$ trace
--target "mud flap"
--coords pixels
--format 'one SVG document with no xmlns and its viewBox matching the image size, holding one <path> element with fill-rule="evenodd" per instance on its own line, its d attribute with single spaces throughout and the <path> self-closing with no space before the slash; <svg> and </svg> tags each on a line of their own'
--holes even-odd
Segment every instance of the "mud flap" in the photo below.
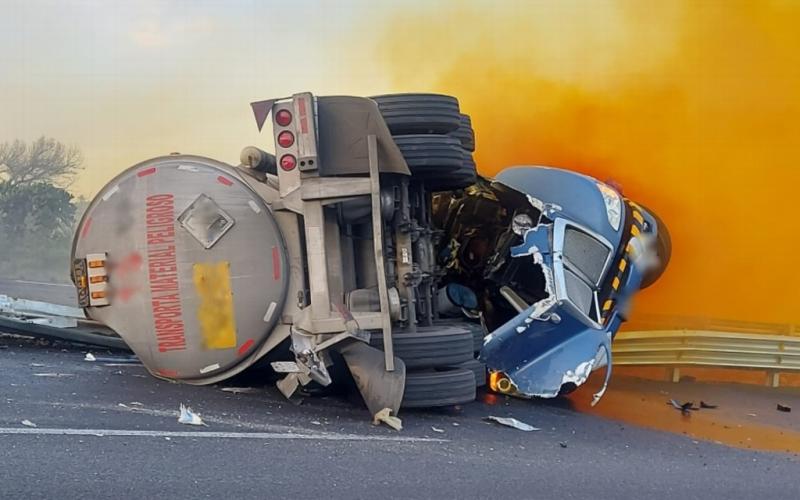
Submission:
<svg viewBox="0 0 800 500">
<path fill-rule="evenodd" d="M 385 371 L 385 365 L 384 352 L 374 348 L 363 342 L 357 341 L 337 348 L 342 355 L 371 414 L 373 415 L 385 408 L 391 409 L 393 415 L 397 415 L 404 394 L 406 374 L 405 364 L 398 358 L 394 356 L 394 371 Z"/>
</svg>

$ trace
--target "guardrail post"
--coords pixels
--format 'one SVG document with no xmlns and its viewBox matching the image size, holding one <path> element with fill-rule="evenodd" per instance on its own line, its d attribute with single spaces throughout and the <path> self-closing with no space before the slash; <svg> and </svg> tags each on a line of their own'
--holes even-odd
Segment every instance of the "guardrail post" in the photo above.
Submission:
<svg viewBox="0 0 800 500">
<path fill-rule="evenodd" d="M 768 370 L 767 375 L 766 385 L 774 388 L 779 387 L 780 377 L 780 372 Z"/>
</svg>

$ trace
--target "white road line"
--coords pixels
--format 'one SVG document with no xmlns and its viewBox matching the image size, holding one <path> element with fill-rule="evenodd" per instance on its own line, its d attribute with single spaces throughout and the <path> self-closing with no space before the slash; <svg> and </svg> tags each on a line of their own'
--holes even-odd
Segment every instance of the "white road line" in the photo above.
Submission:
<svg viewBox="0 0 800 500">
<path fill-rule="evenodd" d="M 89 436 L 104 437 L 108 436 L 123 437 L 143 437 L 176 438 L 183 437 L 192 438 L 237 439 L 286 440 L 354 441 L 411 442 L 430 442 L 434 443 L 447 442 L 445 439 L 392 436 L 373 436 L 349 434 L 304 434 L 257 432 L 224 432 L 202 431 L 162 431 L 140 430 L 98 429 L 55 428 L 7 428 L 0 428 L 0 435 L 48 435 L 71 436 Z"/>
<path fill-rule="evenodd" d="M 21 280 L 10 280 L 15 283 L 28 284 L 48 286 L 70 287 L 74 285 L 67 284 L 55 283 L 51 283 L 35 281 Z"/>
</svg>

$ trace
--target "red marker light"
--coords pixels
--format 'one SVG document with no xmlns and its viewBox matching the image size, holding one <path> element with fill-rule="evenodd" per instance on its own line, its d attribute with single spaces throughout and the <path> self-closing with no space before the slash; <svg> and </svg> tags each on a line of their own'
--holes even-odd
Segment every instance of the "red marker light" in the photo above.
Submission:
<svg viewBox="0 0 800 500">
<path fill-rule="evenodd" d="M 285 171 L 289 171 L 293 170 L 296 166 L 297 162 L 295 156 L 289 154 L 285 154 L 280 159 L 280 164 L 281 168 Z"/>
<path fill-rule="evenodd" d="M 285 126 L 289 125 L 292 121 L 292 114 L 287 110 L 283 109 L 276 112 L 275 117 L 275 122 L 280 126 Z"/>
<path fill-rule="evenodd" d="M 290 131 L 286 130 L 281 132 L 280 132 L 277 138 L 277 141 L 280 146 L 284 148 L 287 148 L 293 145 L 295 139 L 293 134 Z"/>
</svg>

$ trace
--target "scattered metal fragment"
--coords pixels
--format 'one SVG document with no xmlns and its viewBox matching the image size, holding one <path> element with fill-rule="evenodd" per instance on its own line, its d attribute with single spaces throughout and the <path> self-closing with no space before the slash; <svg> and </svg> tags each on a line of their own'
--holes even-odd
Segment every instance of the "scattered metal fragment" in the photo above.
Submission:
<svg viewBox="0 0 800 500">
<path fill-rule="evenodd" d="M 47 373 L 35 373 L 34 376 L 41 377 L 49 377 L 53 378 L 68 377 L 74 376 L 74 374 L 66 373 L 45 372 Z"/>
<path fill-rule="evenodd" d="M 559 442 L 560 447 L 563 448 L 567 448 L 567 443 L 565 442 Z"/>
<path fill-rule="evenodd" d="M 22 420 L 21 424 L 28 427 L 36 428 L 37 426 L 37 425 L 29 420 L 25 419 L 26 420 Z"/>
<path fill-rule="evenodd" d="M 43 367 L 47 365 L 40 363 L 39 363 L 31 363 L 30 366 L 33 367 Z"/>
<path fill-rule="evenodd" d="M 440 433 L 444 433 L 445 432 L 444 429 L 438 428 L 434 426 L 431 426 L 431 430 L 434 432 Z"/>
<path fill-rule="evenodd" d="M 95 356 L 91 353 L 87 353 L 84 359 L 84 361 L 95 362 L 96 360 Z"/>
<path fill-rule="evenodd" d="M 202 420 L 200 416 L 192 411 L 191 408 L 181 404 L 180 407 L 180 415 L 178 419 L 179 423 L 183 424 L 199 426 L 207 426 Z"/>
<path fill-rule="evenodd" d="M 220 389 L 224 392 L 228 392 L 236 394 L 242 394 L 253 393 L 258 392 L 258 389 L 251 387 L 224 387 Z"/>
<path fill-rule="evenodd" d="M 779 403 L 777 405 L 777 411 L 786 412 L 791 412 L 791 407 L 786 405 L 783 405 Z"/>
<path fill-rule="evenodd" d="M 671 399 L 666 403 L 669 404 L 674 408 L 680 411 L 685 416 L 690 416 L 690 411 L 696 411 L 701 408 L 693 406 L 693 400 L 685 403 L 680 403 L 673 399 Z"/>
<path fill-rule="evenodd" d="M 502 425 L 514 428 L 519 430 L 528 432 L 533 431 L 538 431 L 542 429 L 537 428 L 511 417 L 505 417 L 489 416 L 484 419 L 486 420 L 493 421 Z"/>
<path fill-rule="evenodd" d="M 391 415 L 391 408 L 385 408 L 377 412 L 376 412 L 373 418 L 373 425 L 379 425 L 380 423 L 384 423 L 390 427 L 398 431 L 402 430 L 402 421 L 397 417 Z"/>
<path fill-rule="evenodd" d="M 711 404 L 707 403 L 706 402 L 701 400 L 700 403 L 700 408 L 703 409 L 714 409 L 718 408 L 718 405 Z"/>
</svg>

